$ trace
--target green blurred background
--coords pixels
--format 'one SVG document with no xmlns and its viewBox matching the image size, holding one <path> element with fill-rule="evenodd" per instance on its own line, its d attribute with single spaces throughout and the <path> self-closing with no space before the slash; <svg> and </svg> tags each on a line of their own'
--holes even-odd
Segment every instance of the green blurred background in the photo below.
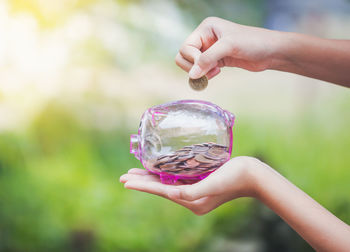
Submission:
<svg viewBox="0 0 350 252">
<path fill-rule="evenodd" d="M 207 90 L 197 93 L 188 87 L 186 74 L 174 65 L 174 57 L 186 36 L 207 16 L 218 16 L 240 23 L 282 30 L 307 33 L 325 37 L 349 39 L 350 2 L 345 0 L 327 1 L 260 1 L 254 0 L 192 1 L 60 0 L 1 0 L 0 5 L 0 251 L 228 251 L 313 251 L 310 247 L 274 213 L 258 202 L 250 199 L 239 199 L 224 205 L 204 216 L 199 217 L 178 205 L 157 197 L 124 189 L 118 178 L 129 169 L 142 166 L 129 152 L 129 135 L 136 132 L 143 111 L 153 105 L 180 99 L 198 99 L 210 101 L 236 114 L 233 156 L 248 155 L 258 157 L 273 167 L 344 221 L 350 223 L 350 130 L 350 92 L 345 88 L 292 74 L 269 71 L 254 73 L 239 69 L 226 69 L 209 83 Z"/>
</svg>

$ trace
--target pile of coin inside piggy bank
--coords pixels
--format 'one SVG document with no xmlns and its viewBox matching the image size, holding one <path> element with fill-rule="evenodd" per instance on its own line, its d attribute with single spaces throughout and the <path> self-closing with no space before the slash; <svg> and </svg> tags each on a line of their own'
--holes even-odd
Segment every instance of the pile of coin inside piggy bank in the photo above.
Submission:
<svg viewBox="0 0 350 252">
<path fill-rule="evenodd" d="M 149 164 L 152 168 L 152 170 L 169 174 L 176 174 L 182 176 L 187 176 L 203 174 L 214 171 L 216 169 L 226 162 L 230 155 L 228 151 L 228 147 L 221 145 L 213 143 L 205 143 L 201 144 L 196 144 L 189 146 L 185 146 L 182 148 L 171 153 L 158 156 L 158 157 L 153 160 L 150 160 Z"/>
</svg>

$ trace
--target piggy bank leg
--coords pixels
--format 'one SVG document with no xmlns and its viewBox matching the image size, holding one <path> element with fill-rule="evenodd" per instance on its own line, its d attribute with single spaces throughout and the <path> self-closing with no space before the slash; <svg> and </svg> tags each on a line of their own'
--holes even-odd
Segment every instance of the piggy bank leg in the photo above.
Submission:
<svg viewBox="0 0 350 252">
<path fill-rule="evenodd" d="M 199 176 L 199 180 L 202 180 L 206 178 L 209 174 L 206 174 Z"/>
</svg>

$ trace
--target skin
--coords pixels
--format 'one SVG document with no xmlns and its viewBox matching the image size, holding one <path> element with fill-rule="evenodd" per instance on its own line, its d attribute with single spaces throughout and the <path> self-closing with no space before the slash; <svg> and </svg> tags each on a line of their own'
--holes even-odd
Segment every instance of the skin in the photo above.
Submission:
<svg viewBox="0 0 350 252">
<path fill-rule="evenodd" d="M 158 176 L 154 175 L 143 169 L 133 168 L 128 173 L 121 176 L 120 181 L 125 184 L 125 188 L 141 191 L 161 196 L 187 208 L 197 215 L 202 215 L 209 212 L 228 201 L 241 197 L 252 197 L 262 202 L 282 218 L 312 246 L 316 251 L 350 251 L 350 226 L 343 222 L 266 164 L 252 157 L 235 157 L 200 182 L 192 184 L 185 184 L 178 182 L 174 185 L 161 184 Z M 185 41 L 175 59 L 177 65 L 189 73 L 189 77 L 195 79 L 205 75 L 210 79 L 220 73 L 220 68 L 227 66 L 241 68 L 255 72 L 267 70 L 276 70 L 294 73 L 338 84 L 350 88 L 350 41 L 325 39 L 299 34 L 275 31 L 254 27 L 245 26 L 214 17 L 210 17 L 204 20 Z"/>
<path fill-rule="evenodd" d="M 158 176 L 143 169 L 133 168 L 128 173 L 121 176 L 120 181 L 125 184 L 125 188 L 136 190 L 161 196 L 187 208 L 197 215 L 203 215 L 209 212 L 228 201 L 241 197 L 253 197 L 265 204 L 283 219 L 297 232 L 317 251 L 349 251 L 350 247 L 350 227 L 324 208 L 310 197 L 290 182 L 269 166 L 254 158 L 250 157 L 235 157 L 226 163 L 206 178 L 195 184 L 183 184 L 180 182 L 174 185 L 161 184 Z"/>
<path fill-rule="evenodd" d="M 220 68 L 227 66 L 230 67 L 237 67 L 255 72 L 267 70 L 276 70 L 294 73 L 330 82 L 344 86 L 350 87 L 350 74 L 348 74 L 350 67 L 350 40 L 344 40 L 324 39 L 306 35 L 294 33 L 276 31 L 260 28 L 241 25 L 215 17 L 211 17 L 204 20 L 185 41 L 175 59 L 177 65 L 187 72 L 191 78 L 195 79 L 205 75 L 210 79 L 220 73 Z"/>
</svg>

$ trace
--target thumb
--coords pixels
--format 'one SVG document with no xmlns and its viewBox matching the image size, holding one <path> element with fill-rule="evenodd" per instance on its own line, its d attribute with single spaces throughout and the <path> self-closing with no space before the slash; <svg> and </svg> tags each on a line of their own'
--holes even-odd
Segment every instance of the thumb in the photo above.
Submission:
<svg viewBox="0 0 350 252">
<path fill-rule="evenodd" d="M 213 185 L 215 185 L 214 177 L 209 177 L 196 183 L 191 185 L 186 185 L 178 186 L 170 191 L 168 193 L 169 198 L 174 199 L 179 199 L 189 201 L 193 201 L 199 199 L 203 197 L 213 195 L 214 193 L 212 192 L 216 191 Z"/>
<path fill-rule="evenodd" d="M 193 79 L 197 79 L 205 75 L 212 69 L 217 66 L 219 60 L 229 55 L 229 49 L 227 43 L 222 39 L 217 41 L 210 47 L 205 51 L 199 55 L 195 61 L 195 63 L 192 67 L 189 73 L 189 77 Z"/>
</svg>

